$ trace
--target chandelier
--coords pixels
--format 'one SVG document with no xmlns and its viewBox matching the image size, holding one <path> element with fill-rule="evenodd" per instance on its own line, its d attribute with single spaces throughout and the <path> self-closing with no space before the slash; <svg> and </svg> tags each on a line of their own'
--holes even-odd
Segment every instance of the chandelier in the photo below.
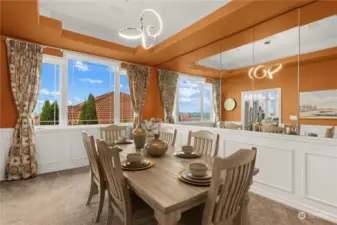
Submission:
<svg viewBox="0 0 337 225">
<path fill-rule="evenodd" d="M 140 28 L 124 28 L 119 31 L 119 36 L 126 39 L 130 39 L 132 40 L 137 39 L 141 39 L 142 44 L 143 48 L 148 49 L 154 46 L 154 42 L 155 42 L 157 36 L 159 36 L 162 31 L 162 22 L 161 18 L 157 12 L 152 9 L 146 9 L 141 13 L 140 20 Z M 153 25 L 149 25 L 145 27 L 143 23 L 143 18 L 146 13 L 151 13 L 155 16 L 159 23 L 159 26 L 157 31 L 152 31 L 156 29 Z M 149 45 L 147 42 L 147 37 L 151 38 L 152 41 Z"/>
<path fill-rule="evenodd" d="M 273 75 L 277 72 L 282 68 L 282 64 L 276 64 L 269 67 L 264 65 L 260 65 L 256 67 L 253 67 L 249 69 L 248 75 L 250 78 L 251 79 L 262 79 L 264 78 L 273 79 Z"/>
</svg>

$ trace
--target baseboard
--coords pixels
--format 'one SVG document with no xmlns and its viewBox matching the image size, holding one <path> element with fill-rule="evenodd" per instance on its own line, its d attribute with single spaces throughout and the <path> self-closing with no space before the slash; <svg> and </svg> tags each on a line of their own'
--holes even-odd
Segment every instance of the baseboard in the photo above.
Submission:
<svg viewBox="0 0 337 225">
<path fill-rule="evenodd" d="M 312 215 L 323 219 L 337 224 L 337 216 L 330 213 L 323 212 L 316 209 L 311 208 L 301 204 L 293 202 L 281 197 L 275 195 L 271 193 L 254 188 L 251 187 L 250 190 L 252 192 L 255 194 L 268 198 L 285 205 L 307 213 Z"/>
</svg>

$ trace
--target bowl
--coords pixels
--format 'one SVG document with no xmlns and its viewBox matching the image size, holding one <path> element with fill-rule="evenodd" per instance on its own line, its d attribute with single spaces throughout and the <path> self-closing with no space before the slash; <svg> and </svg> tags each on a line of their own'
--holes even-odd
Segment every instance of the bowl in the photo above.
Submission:
<svg viewBox="0 0 337 225">
<path fill-rule="evenodd" d="M 192 153 L 194 149 L 193 146 L 185 145 L 187 146 L 182 146 L 182 150 L 183 152 L 188 154 Z"/>
<path fill-rule="evenodd" d="M 120 138 L 119 136 L 118 142 L 124 142 L 128 139 L 127 138 L 126 136 L 121 136 Z"/>
<path fill-rule="evenodd" d="M 129 153 L 127 156 L 127 161 L 131 163 L 132 164 L 141 164 L 144 159 L 143 155 L 140 153 Z"/>
<path fill-rule="evenodd" d="M 157 135 L 154 136 L 156 137 L 152 140 L 148 140 L 144 147 L 146 153 L 151 156 L 156 157 L 160 157 L 164 155 L 167 152 L 168 148 L 168 144 L 165 142 L 161 140 L 159 140 L 159 136 Z"/>
<path fill-rule="evenodd" d="M 193 162 L 195 163 L 190 163 L 188 166 L 189 170 L 192 175 L 193 176 L 198 177 L 202 177 L 206 175 L 208 168 L 208 166 L 206 164 L 198 162 Z"/>
</svg>

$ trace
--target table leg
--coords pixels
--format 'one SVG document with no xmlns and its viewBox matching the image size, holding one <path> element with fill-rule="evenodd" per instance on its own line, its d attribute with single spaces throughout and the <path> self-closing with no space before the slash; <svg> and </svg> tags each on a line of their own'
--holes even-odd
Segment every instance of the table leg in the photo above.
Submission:
<svg viewBox="0 0 337 225">
<path fill-rule="evenodd" d="M 158 225 L 177 225 L 179 221 L 181 218 L 181 213 L 177 211 L 173 211 L 173 212 L 166 213 L 156 210 L 155 211 L 154 215 L 158 223 Z"/>
</svg>

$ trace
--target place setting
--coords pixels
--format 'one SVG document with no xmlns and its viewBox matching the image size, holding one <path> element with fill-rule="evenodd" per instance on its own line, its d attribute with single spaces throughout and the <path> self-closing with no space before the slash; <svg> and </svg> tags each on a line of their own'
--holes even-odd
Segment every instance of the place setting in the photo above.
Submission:
<svg viewBox="0 0 337 225">
<path fill-rule="evenodd" d="M 122 136 L 120 137 L 119 138 L 117 141 L 115 141 L 116 146 L 117 145 L 131 144 L 134 142 L 132 140 L 128 140 L 126 136 Z"/>
<path fill-rule="evenodd" d="M 198 158 L 202 156 L 198 153 L 194 151 L 194 147 L 193 146 L 185 145 L 184 147 L 183 145 L 181 151 L 175 152 L 174 154 L 176 157 L 192 159 L 194 158 Z"/>
<path fill-rule="evenodd" d="M 152 167 L 154 164 L 151 160 L 145 159 L 142 153 L 130 153 L 127 155 L 127 159 L 121 162 L 121 166 L 123 170 L 131 171 L 135 171 L 144 170 Z"/>
<path fill-rule="evenodd" d="M 212 173 L 208 166 L 204 163 L 200 162 L 193 162 L 188 165 L 188 169 L 185 169 L 179 172 L 178 175 L 179 180 L 183 181 L 183 182 L 191 185 L 202 186 L 210 186 L 211 181 Z"/>
</svg>

